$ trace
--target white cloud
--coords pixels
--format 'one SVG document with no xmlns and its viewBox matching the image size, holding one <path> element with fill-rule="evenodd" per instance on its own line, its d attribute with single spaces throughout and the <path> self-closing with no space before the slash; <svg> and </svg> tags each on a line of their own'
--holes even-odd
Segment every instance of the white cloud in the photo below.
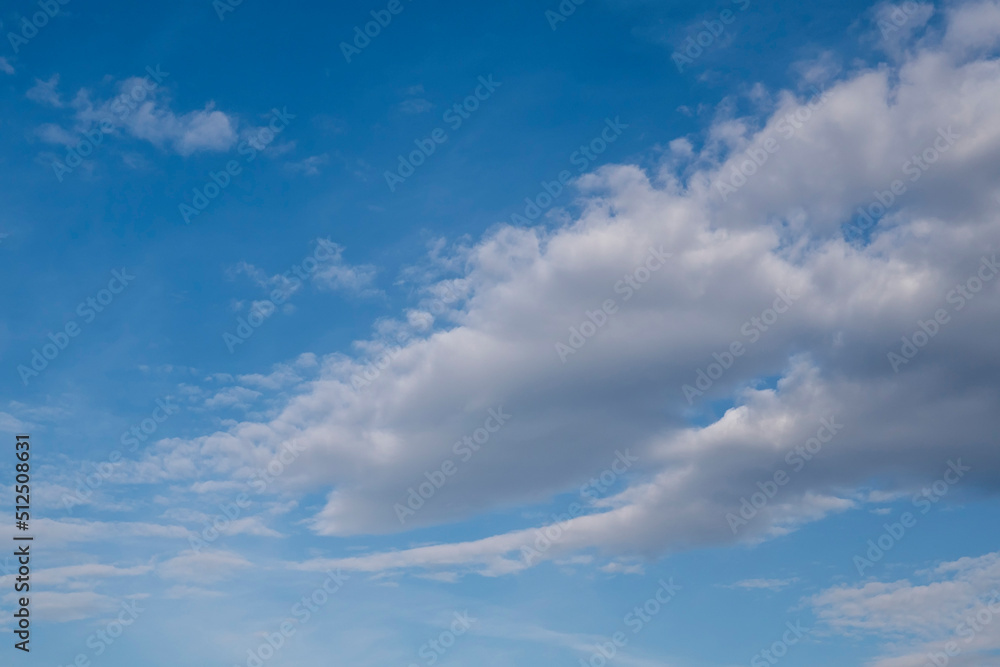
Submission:
<svg viewBox="0 0 1000 667">
<path fill-rule="evenodd" d="M 32 520 L 32 528 L 37 538 L 51 544 L 60 544 L 64 543 L 106 541 L 109 535 L 113 535 L 118 539 L 136 537 L 148 538 L 153 537 L 172 539 L 186 539 L 191 533 L 183 527 L 139 522 L 105 522 L 77 519 L 55 520 L 43 518 Z"/>
<path fill-rule="evenodd" d="M 874 635 L 886 643 L 884 656 L 870 664 L 874 667 L 924 667 L 928 662 L 928 653 L 945 652 L 950 642 L 961 652 L 949 660 L 948 664 L 963 667 L 986 664 L 1000 647 L 1000 551 L 976 557 L 941 564 L 931 571 L 917 574 L 930 581 L 922 585 L 903 580 L 887 583 L 872 581 L 857 586 L 839 586 L 824 591 L 810 600 L 819 618 L 835 632 L 853 636 Z"/>
<path fill-rule="evenodd" d="M 15 74 L 15 69 L 6 58 L 0 56 L 0 71 L 6 74 L 11 75 Z"/>
<path fill-rule="evenodd" d="M 52 144 L 57 144 L 68 147 L 74 146 L 80 142 L 80 136 L 54 123 L 45 123 L 36 128 L 35 133 L 42 141 Z"/>
<path fill-rule="evenodd" d="M 205 407 L 210 409 L 231 408 L 238 408 L 244 410 L 248 410 L 253 402 L 262 395 L 261 393 L 244 387 L 235 386 L 221 390 L 213 396 L 205 401 Z"/>
<path fill-rule="evenodd" d="M 32 575 L 37 584 L 47 587 L 74 581 L 80 580 L 89 587 L 95 585 L 97 579 L 139 576 L 151 572 L 153 568 L 146 565 L 129 567 L 125 567 L 96 563 L 83 564 L 41 569 L 34 571 Z M 10 586 L 18 575 L 13 574 L 0 576 L 0 586 Z"/>
<path fill-rule="evenodd" d="M 245 261 L 234 267 L 230 272 L 230 276 L 247 275 L 269 296 L 273 290 L 280 290 L 286 300 L 296 293 L 305 285 L 298 275 L 309 275 L 310 282 L 318 288 L 323 290 L 347 292 L 354 295 L 364 297 L 374 296 L 381 293 L 373 284 L 378 271 L 371 265 L 351 265 L 343 260 L 344 247 L 323 238 L 322 243 L 327 255 L 323 260 L 316 259 L 316 265 L 311 274 L 304 274 L 302 266 L 297 273 L 294 269 L 280 274 L 270 275 L 264 270 Z"/>
<path fill-rule="evenodd" d="M 434 108 L 434 104 L 427 100 L 422 98 L 412 98 L 403 101 L 400 105 L 401 112 L 408 114 L 419 114 L 428 112 Z"/>
<path fill-rule="evenodd" d="M 77 92 L 70 104 L 73 110 L 73 127 L 59 132 L 60 126 L 41 128 L 39 133 L 45 141 L 68 144 L 79 142 L 81 133 L 94 130 L 102 123 L 124 134 L 185 156 L 204 151 L 220 152 L 229 150 L 236 142 L 238 122 L 236 117 L 214 108 L 213 102 L 206 103 L 204 108 L 182 113 L 175 112 L 171 107 L 172 100 L 167 88 L 148 76 L 126 78 L 115 85 L 115 95 L 107 99 L 95 98 L 93 91 L 83 88 Z M 39 82 L 27 93 L 30 99 L 53 106 L 64 106 L 56 90 L 59 79 L 55 74 L 48 82 Z M 66 140 L 68 134 L 77 137 L 72 143 Z"/>
<path fill-rule="evenodd" d="M 628 447 L 639 459 L 617 492 L 580 502 L 582 514 L 560 526 L 560 539 L 529 563 L 520 548 L 538 539 L 533 527 L 466 542 L 315 561 L 309 565 L 369 571 L 414 568 L 501 574 L 591 548 L 616 557 L 641 557 L 700 546 L 769 539 L 827 515 L 864 505 L 871 479 L 884 479 L 882 493 L 901 492 L 937 478 L 949 458 L 964 455 L 978 466 L 964 487 L 996 492 L 1000 457 L 994 446 L 998 364 L 992 332 L 1000 314 L 999 278 L 980 291 L 914 359 L 894 372 L 886 355 L 946 302 L 948 291 L 971 276 L 996 251 L 1000 220 L 990 165 L 1000 162 L 1000 61 L 984 57 L 972 60 L 949 45 L 966 29 L 958 12 L 951 28 L 935 38 L 927 35 L 896 64 L 844 73 L 814 110 L 789 92 L 757 97 L 777 101 L 765 122 L 720 115 L 697 150 L 680 151 L 653 174 L 633 166 L 609 166 L 580 178 L 580 214 L 567 224 L 533 228 L 501 226 L 461 252 L 460 277 L 427 285 L 417 312 L 432 314 L 437 329 L 424 333 L 407 321 L 378 323 L 375 340 L 358 342 L 359 350 L 378 349 L 384 334 L 406 329 L 414 335 L 361 391 L 350 383 L 368 361 L 330 354 L 274 419 L 244 422 L 198 439 L 162 441 L 143 465 L 165 476 L 243 479 L 291 441 L 304 451 L 271 486 L 282 493 L 330 492 L 312 525 L 321 535 L 379 534 L 466 519 L 484 511 L 539 502 L 578 489 Z M 824 418 L 844 425 L 822 452 L 822 465 L 805 466 L 736 536 L 725 519 L 778 468 L 789 469 L 786 456 L 814 436 Z M 841 226 L 898 180 L 907 187 L 864 245 L 845 241 Z M 766 137 L 780 137 L 780 145 L 737 191 L 723 199 L 715 184 L 749 162 L 745 151 Z M 460 469 L 403 525 L 395 509 L 450 458 Z M 513 417 L 467 462 L 455 448 L 499 405 Z M 738 340 L 746 350 L 690 404 L 682 392 Z M 903 165 L 949 132 L 960 137 L 913 181 Z M 763 324 L 779 289 L 797 293 L 787 312 Z M 590 320 L 595 332 L 562 362 L 555 344 L 569 345 Z M 671 256 L 654 271 L 643 268 L 653 249 Z M 322 272 L 336 284 L 353 283 L 350 274 Z M 788 114 L 804 118 L 788 137 Z M 615 313 L 606 317 L 597 311 L 611 298 Z M 734 404 L 719 418 L 713 401 Z"/>
<path fill-rule="evenodd" d="M 344 248 L 337 244 L 331 244 L 327 246 L 334 253 L 334 257 L 320 266 L 311 278 L 313 283 L 319 288 L 333 291 L 343 291 L 364 297 L 374 296 L 381 293 L 373 284 L 377 273 L 375 267 L 371 265 L 350 265 L 343 261 L 342 256 Z"/>
<path fill-rule="evenodd" d="M 310 156 L 298 162 L 287 163 L 286 167 L 294 173 L 300 173 L 309 176 L 314 176 L 320 174 L 320 167 L 325 166 L 329 161 L 329 155 L 325 153 L 320 155 Z"/>
<path fill-rule="evenodd" d="M 26 96 L 29 99 L 37 103 L 58 108 L 64 106 L 57 88 L 60 79 L 59 74 L 55 74 L 46 81 L 36 79 L 34 86 L 27 91 Z"/>
<path fill-rule="evenodd" d="M 798 578 L 782 579 L 765 579 L 759 578 L 757 579 L 751 579 L 743 580 L 727 586 L 726 588 L 754 590 L 764 590 L 777 591 L 787 587 L 798 581 Z"/>
<path fill-rule="evenodd" d="M 0 412 L 0 431 L 11 433 L 27 433 L 29 429 L 29 425 L 6 412 Z"/>
<path fill-rule="evenodd" d="M 112 612 L 120 607 L 120 602 L 114 598 L 89 591 L 68 592 L 36 591 L 31 594 L 31 612 L 37 620 L 57 622 L 65 622 L 91 618 Z M 6 602 L 12 603 L 17 599 L 17 595 L 12 593 L 4 596 Z"/>
<path fill-rule="evenodd" d="M 158 566 L 157 573 L 164 578 L 181 580 L 188 583 L 209 583 L 223 580 L 237 575 L 239 570 L 250 567 L 251 563 L 235 553 L 223 551 L 186 551 L 178 556 L 164 562 Z"/>
<path fill-rule="evenodd" d="M 164 594 L 169 599 L 201 599 L 222 597 L 224 594 L 218 591 L 196 587 L 180 585 L 170 587 Z"/>
</svg>

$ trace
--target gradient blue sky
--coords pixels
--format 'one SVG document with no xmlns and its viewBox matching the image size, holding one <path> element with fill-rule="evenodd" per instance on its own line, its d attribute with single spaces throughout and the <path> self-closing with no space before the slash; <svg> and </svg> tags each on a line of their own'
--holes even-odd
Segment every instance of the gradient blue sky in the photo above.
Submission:
<svg viewBox="0 0 1000 667">
<path fill-rule="evenodd" d="M 0 296 L 0 427 L 10 445 L 0 464 L 4 524 L 12 524 L 13 433 L 31 433 L 33 446 L 34 622 L 30 656 L 13 651 L 8 612 L 0 618 L 8 659 L 35 665 L 247 665 L 302 599 L 339 571 L 345 583 L 262 663 L 268 665 L 603 665 L 595 649 L 624 635 L 608 665 L 718 667 L 773 665 L 920 667 L 955 641 L 948 665 L 981 666 L 1000 657 L 1000 617 L 968 633 L 963 619 L 997 606 L 1000 570 L 995 534 L 1000 476 L 996 421 L 1000 301 L 993 267 L 1000 223 L 1000 4 L 992 1 L 933 4 L 587 1 L 557 23 L 558 2 L 513 5 L 399 0 L 390 22 L 347 62 L 341 45 L 392 3 L 278 6 L 247 0 L 223 13 L 208 0 L 157 6 L 69 1 L 28 40 L 11 39 L 40 6 L 20 0 L 0 13 L 0 256 L 8 278 Z M 386 179 L 421 144 L 435 149 L 402 183 Z M 663 581 L 680 587 L 647 622 L 628 615 L 663 591 Z M 446 650 L 427 648 L 453 625 L 456 612 L 476 619 Z M 93 639 L 115 627 L 123 603 L 143 609 L 112 643 Z M 744 526 L 732 523 L 745 498 L 773 492 Z M 923 324 L 935 333 L 904 363 L 892 363 Z M 436 479 L 445 483 L 404 511 L 411 490 Z M 196 216 L 189 213 L 213 179 L 225 185 Z M 876 563 L 858 565 L 880 537 L 892 547 Z M 69 157 L 89 135 L 101 140 L 81 161 Z M 4 610 L 14 603 L 11 576 L 0 576 Z M 783 654 L 788 622 L 806 631 Z M 910 512 L 902 537 L 883 536 Z M 877 213 L 858 231 L 858 206 Z"/>
</svg>

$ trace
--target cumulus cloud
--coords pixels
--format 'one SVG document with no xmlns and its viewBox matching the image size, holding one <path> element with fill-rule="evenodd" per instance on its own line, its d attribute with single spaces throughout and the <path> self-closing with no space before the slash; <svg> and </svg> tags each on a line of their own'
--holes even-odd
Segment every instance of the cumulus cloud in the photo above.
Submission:
<svg viewBox="0 0 1000 667">
<path fill-rule="evenodd" d="M 500 226 L 462 253 L 462 276 L 426 286 L 419 331 L 409 320 L 379 324 L 380 335 L 405 330 L 417 335 L 395 351 L 362 389 L 351 381 L 366 369 L 367 359 L 329 354 L 274 420 L 243 422 L 200 438 L 160 442 L 142 464 L 168 478 L 245 477 L 291 444 L 301 453 L 275 482 L 274 489 L 292 493 L 327 491 L 326 506 L 313 517 L 312 529 L 326 536 L 388 533 L 465 519 L 491 509 L 534 503 L 576 491 L 626 448 L 639 459 L 616 487 L 577 500 L 548 520 L 548 547 L 538 524 L 477 540 L 317 561 L 298 565 L 375 571 L 406 568 L 471 570 L 495 576 L 588 549 L 612 557 L 655 556 L 678 549 L 770 539 L 828 515 L 864 506 L 872 491 L 901 492 L 937 478 L 950 457 L 964 456 L 977 462 L 963 489 L 996 492 L 1000 478 L 1000 454 L 995 445 L 995 407 L 1000 399 L 993 331 L 1000 315 L 999 278 L 981 279 L 974 296 L 953 297 L 994 262 L 1000 221 L 991 166 L 1000 160 L 1000 61 L 955 45 L 971 29 L 966 12 L 992 13 L 996 2 L 949 11 L 943 33 L 921 37 L 895 64 L 844 72 L 816 100 L 779 90 L 766 119 L 733 117 L 724 109 L 701 141 L 693 137 L 657 171 L 626 165 L 607 166 L 580 179 L 580 212 L 568 223 L 548 228 Z M 780 468 L 790 480 L 737 531 L 727 517 Z M 903 344 L 942 308 L 949 319 L 911 356 Z M 473 451 L 467 441 L 481 431 L 492 408 L 512 416 Z M 448 461 L 459 470 L 423 499 L 417 490 Z M 812 441 L 821 446 L 822 465 L 811 465 L 799 452 Z M 1000 29 L 974 36 L 978 45 L 995 45 Z M 339 284 L 355 279 L 335 270 L 316 274 Z M 816 439 L 824 424 L 838 423 L 832 438 Z M 378 338 L 358 344 L 365 351 L 385 342 Z"/>
</svg>

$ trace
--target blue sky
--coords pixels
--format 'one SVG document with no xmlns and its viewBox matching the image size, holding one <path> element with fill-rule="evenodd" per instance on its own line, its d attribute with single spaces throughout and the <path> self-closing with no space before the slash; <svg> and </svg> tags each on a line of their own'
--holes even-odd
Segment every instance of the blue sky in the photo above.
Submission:
<svg viewBox="0 0 1000 667">
<path fill-rule="evenodd" d="M 809 3 L 743 1 L 695 4 L 597 0 L 519 6 L 413 2 L 291 7 L 200 1 L 159 6 L 16 3 L 3 9 L 0 51 L 0 250 L 8 285 L 0 293 L 0 427 L 11 454 L 0 458 L 0 485 L 13 500 L 15 433 L 32 434 L 33 628 L 29 665 L 135 665 L 594 665 L 714 667 L 774 665 L 909 667 L 990 664 L 1000 651 L 1000 558 L 990 528 L 997 520 L 997 251 L 1000 147 L 1000 3 Z M 14 606 L 11 557 L 0 562 L 3 608 Z"/>
</svg>

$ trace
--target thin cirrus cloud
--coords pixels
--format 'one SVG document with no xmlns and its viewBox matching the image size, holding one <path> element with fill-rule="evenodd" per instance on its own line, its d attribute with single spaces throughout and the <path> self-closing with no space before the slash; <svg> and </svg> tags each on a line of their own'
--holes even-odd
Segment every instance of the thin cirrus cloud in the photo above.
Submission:
<svg viewBox="0 0 1000 667">
<path fill-rule="evenodd" d="M 989 663 L 989 656 L 1000 650 L 1000 562 L 1000 552 L 943 563 L 918 575 L 923 583 L 901 580 L 888 582 L 872 581 L 853 586 L 838 586 L 826 590 L 808 600 L 818 617 L 827 628 L 841 634 L 875 637 L 884 643 L 883 655 L 870 663 L 874 667 L 922 667 L 928 664 L 929 654 L 941 654 L 949 658 L 947 664 L 968 667 Z"/>
</svg>

